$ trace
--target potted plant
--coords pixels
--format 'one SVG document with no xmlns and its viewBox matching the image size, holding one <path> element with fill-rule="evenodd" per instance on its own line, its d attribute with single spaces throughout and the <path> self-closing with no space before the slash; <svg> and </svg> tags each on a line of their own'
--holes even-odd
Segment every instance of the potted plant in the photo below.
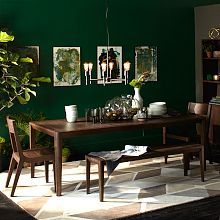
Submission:
<svg viewBox="0 0 220 220">
<path fill-rule="evenodd" d="M 30 101 L 31 95 L 36 96 L 36 91 L 33 91 L 35 87 L 39 86 L 39 82 L 51 82 L 50 77 L 41 77 L 38 73 L 30 71 L 35 68 L 29 68 L 30 65 L 33 65 L 33 61 L 30 57 L 26 57 L 22 54 L 22 50 L 16 50 L 16 48 L 13 44 L 14 36 L 5 31 L 0 30 L 0 111 L 4 110 L 3 109 L 12 107 L 15 101 L 18 100 L 20 104 L 25 104 Z"/>
<path fill-rule="evenodd" d="M 0 136 L 0 153 L 2 153 L 4 149 L 5 142 L 5 138 Z"/>
<path fill-rule="evenodd" d="M 150 77 L 150 73 L 147 71 L 148 72 L 144 72 L 136 79 L 134 79 L 128 84 L 134 87 L 134 91 L 135 93 L 133 97 L 132 104 L 132 108 L 136 108 L 139 109 L 143 107 L 143 99 L 140 94 L 140 90 L 141 88 L 149 78 Z"/>
<path fill-rule="evenodd" d="M 0 172 L 4 171 L 4 170 L 8 169 L 9 165 L 10 158 L 12 150 L 10 144 L 6 142 L 5 138 L 1 136 L 0 137 Z"/>
<path fill-rule="evenodd" d="M 65 145 L 62 149 L 62 162 L 66 162 L 71 154 L 71 150 L 66 146 Z"/>
<path fill-rule="evenodd" d="M 212 56 L 213 50 L 214 52 L 215 47 L 211 42 L 207 42 L 203 44 L 203 50 L 206 54 L 207 58 L 211 58 Z"/>
</svg>

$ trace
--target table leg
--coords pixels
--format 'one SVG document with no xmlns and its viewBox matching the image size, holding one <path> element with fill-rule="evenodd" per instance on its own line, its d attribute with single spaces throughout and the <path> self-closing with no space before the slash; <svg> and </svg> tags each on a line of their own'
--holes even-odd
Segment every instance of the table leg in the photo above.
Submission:
<svg viewBox="0 0 220 220">
<path fill-rule="evenodd" d="M 57 196 L 61 196 L 62 192 L 62 139 L 59 133 L 55 133 L 54 140 L 55 159 L 55 165 L 56 181 L 56 192 Z"/>
</svg>

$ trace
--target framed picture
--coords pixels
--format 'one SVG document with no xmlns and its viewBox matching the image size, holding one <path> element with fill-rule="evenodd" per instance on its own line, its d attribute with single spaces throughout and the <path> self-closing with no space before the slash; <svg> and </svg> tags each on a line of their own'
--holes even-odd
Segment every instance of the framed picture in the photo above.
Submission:
<svg viewBox="0 0 220 220">
<path fill-rule="evenodd" d="M 28 57 L 32 59 L 33 61 L 34 62 L 30 64 L 29 62 L 28 64 L 22 63 L 24 72 L 32 72 L 32 76 L 34 77 L 38 77 L 39 71 L 39 46 L 25 46 L 23 47 L 19 47 L 15 48 L 15 52 L 16 52 L 22 57 Z"/>
<path fill-rule="evenodd" d="M 149 81 L 157 81 L 157 47 L 155 46 L 137 46 L 139 47 L 135 47 L 135 78 L 138 78 L 141 74 L 145 72 L 149 72 L 150 73 L 150 77 L 146 80 Z"/>
<path fill-rule="evenodd" d="M 53 74 L 54 86 L 72 86 L 81 85 L 80 64 L 80 47 L 55 47 L 54 46 L 53 51 L 54 72 Z"/>
<path fill-rule="evenodd" d="M 98 46 L 97 49 L 97 78 L 99 79 L 103 78 L 102 77 L 101 63 L 103 62 L 107 63 L 107 47 L 108 49 L 108 63 L 113 62 L 113 67 L 111 71 L 110 73 L 110 68 L 108 67 L 105 73 L 105 77 L 110 77 L 111 74 L 112 83 L 122 83 L 122 80 L 120 80 L 122 77 L 122 47 L 116 46 Z M 103 84 L 103 80 L 99 80 L 96 82 L 99 84 Z"/>
</svg>

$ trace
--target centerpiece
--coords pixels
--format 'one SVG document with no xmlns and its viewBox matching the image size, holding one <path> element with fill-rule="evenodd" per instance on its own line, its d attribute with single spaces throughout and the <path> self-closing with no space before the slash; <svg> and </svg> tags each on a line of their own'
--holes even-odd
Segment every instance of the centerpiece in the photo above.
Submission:
<svg viewBox="0 0 220 220">
<path fill-rule="evenodd" d="M 150 76 L 150 72 L 146 71 L 147 72 L 143 72 L 137 79 L 134 79 L 128 84 L 134 87 L 134 93 L 135 93 L 133 97 L 133 101 L 134 100 L 132 104 L 132 108 L 135 108 L 139 109 L 143 107 L 143 98 L 141 97 L 140 90 L 145 83 L 149 78 Z"/>
</svg>

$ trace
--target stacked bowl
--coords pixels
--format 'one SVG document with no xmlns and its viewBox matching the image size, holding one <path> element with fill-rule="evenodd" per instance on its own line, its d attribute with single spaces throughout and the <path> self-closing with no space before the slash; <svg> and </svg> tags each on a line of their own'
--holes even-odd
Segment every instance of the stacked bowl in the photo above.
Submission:
<svg viewBox="0 0 220 220">
<path fill-rule="evenodd" d="M 159 116 L 163 115 L 167 113 L 167 109 L 166 102 L 154 102 L 149 104 L 149 109 L 151 113 L 152 116 Z"/>
<path fill-rule="evenodd" d="M 67 122 L 74 122 L 76 121 L 78 116 L 77 105 L 67 105 L 69 106 L 65 106 L 66 118 Z"/>
</svg>

